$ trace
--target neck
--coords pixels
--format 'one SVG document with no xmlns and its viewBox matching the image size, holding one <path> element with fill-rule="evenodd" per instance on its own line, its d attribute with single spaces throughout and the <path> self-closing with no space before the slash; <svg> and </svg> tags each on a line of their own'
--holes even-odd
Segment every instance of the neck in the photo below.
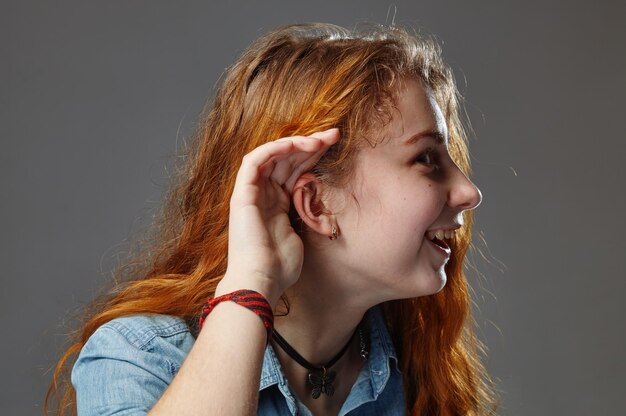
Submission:
<svg viewBox="0 0 626 416">
<path fill-rule="evenodd" d="M 308 381 L 308 370 L 299 364 L 284 351 L 272 340 L 272 344 L 290 386 L 298 398 L 312 411 L 317 414 L 337 414 L 357 378 L 364 361 L 360 354 L 360 339 L 358 333 L 353 337 L 367 310 L 376 303 L 365 303 L 362 296 L 358 296 L 362 291 L 354 291 L 354 279 L 348 279 L 348 274 L 337 270 L 324 270 L 322 263 L 307 264 L 306 259 L 300 278 L 297 283 L 286 292 L 289 305 L 289 313 L 281 317 L 282 307 L 277 308 L 275 316 L 275 328 L 286 341 L 306 360 L 314 366 L 319 367 L 323 366 L 333 359 L 352 338 L 349 347 L 339 360 L 328 370 L 336 372 L 336 380 L 332 383 L 336 393 L 331 397 L 322 394 L 318 399 L 311 399 L 312 387 Z M 364 343 L 368 344 L 368 331 L 364 331 Z"/>
<path fill-rule="evenodd" d="M 365 313 L 372 305 L 357 305 L 349 300 L 356 297 L 353 293 L 351 297 L 336 286 L 325 283 L 334 279 L 322 279 L 318 273 L 314 278 L 310 278 L 304 272 L 297 283 L 286 294 L 289 304 L 289 311 L 287 315 L 281 316 L 282 308 L 278 308 L 275 318 L 275 328 L 299 354 L 312 364 L 316 366 L 321 366 L 327 363 L 343 348 L 353 335 Z"/>
</svg>

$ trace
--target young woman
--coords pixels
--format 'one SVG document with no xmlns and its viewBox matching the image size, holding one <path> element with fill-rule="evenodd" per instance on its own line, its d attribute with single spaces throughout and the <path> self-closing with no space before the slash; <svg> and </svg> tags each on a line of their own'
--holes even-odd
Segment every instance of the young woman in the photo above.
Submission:
<svg viewBox="0 0 626 416">
<path fill-rule="evenodd" d="M 471 211 L 481 202 L 480 192 L 469 179 L 468 151 L 459 115 L 457 92 L 450 69 L 443 62 L 436 44 L 396 28 L 376 27 L 362 34 L 324 23 L 280 28 L 256 41 L 230 70 L 202 121 L 179 184 L 173 188 L 159 237 L 151 249 L 148 266 L 100 301 L 58 364 L 47 398 L 58 392 L 57 379 L 69 369 L 69 358 L 79 352 L 59 407 L 77 409 L 79 415 L 138 414 L 163 415 L 219 414 L 314 415 L 477 415 L 495 412 L 489 380 L 478 358 L 479 345 L 472 332 L 467 284 L 462 267 L 470 243 Z"/>
</svg>

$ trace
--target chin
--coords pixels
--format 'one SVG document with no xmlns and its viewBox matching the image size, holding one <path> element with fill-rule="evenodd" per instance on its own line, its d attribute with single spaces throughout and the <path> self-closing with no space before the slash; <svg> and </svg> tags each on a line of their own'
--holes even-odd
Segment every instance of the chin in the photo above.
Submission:
<svg viewBox="0 0 626 416">
<path fill-rule="evenodd" d="M 432 295 L 437 293 L 441 291 L 445 286 L 447 281 L 447 277 L 444 271 L 441 271 L 434 276 L 430 279 L 422 284 L 419 291 L 423 292 L 417 296 L 423 296 Z"/>
<path fill-rule="evenodd" d="M 401 285 L 396 285 L 391 299 L 402 299 L 415 298 L 424 296 L 433 295 L 441 291 L 445 286 L 447 282 L 447 276 L 443 267 L 439 270 L 432 270 L 418 271 L 410 277 L 404 278 Z"/>
<path fill-rule="evenodd" d="M 434 294 L 440 292 L 445 286 L 447 281 L 446 277 L 444 276 L 445 277 L 441 280 L 439 285 L 435 292 L 432 293 Z"/>
</svg>

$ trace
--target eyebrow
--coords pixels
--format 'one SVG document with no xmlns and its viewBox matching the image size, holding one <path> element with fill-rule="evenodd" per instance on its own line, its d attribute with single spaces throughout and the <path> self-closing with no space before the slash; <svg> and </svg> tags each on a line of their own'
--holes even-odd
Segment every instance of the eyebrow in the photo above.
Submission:
<svg viewBox="0 0 626 416">
<path fill-rule="evenodd" d="M 412 136 L 403 143 L 409 145 L 415 144 L 421 139 L 427 137 L 431 137 L 436 140 L 439 145 L 445 143 L 446 139 L 442 132 L 438 130 L 429 130 L 422 132 L 418 133 Z"/>
</svg>

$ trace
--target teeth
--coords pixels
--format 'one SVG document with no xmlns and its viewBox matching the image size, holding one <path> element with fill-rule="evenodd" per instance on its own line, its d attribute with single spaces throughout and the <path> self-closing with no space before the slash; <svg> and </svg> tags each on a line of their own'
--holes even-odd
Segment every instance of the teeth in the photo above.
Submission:
<svg viewBox="0 0 626 416">
<path fill-rule="evenodd" d="M 450 239 L 455 235 L 455 230 L 439 230 L 435 231 L 428 231 L 426 235 L 429 240 L 432 240 L 436 238 L 439 240 Z"/>
</svg>

